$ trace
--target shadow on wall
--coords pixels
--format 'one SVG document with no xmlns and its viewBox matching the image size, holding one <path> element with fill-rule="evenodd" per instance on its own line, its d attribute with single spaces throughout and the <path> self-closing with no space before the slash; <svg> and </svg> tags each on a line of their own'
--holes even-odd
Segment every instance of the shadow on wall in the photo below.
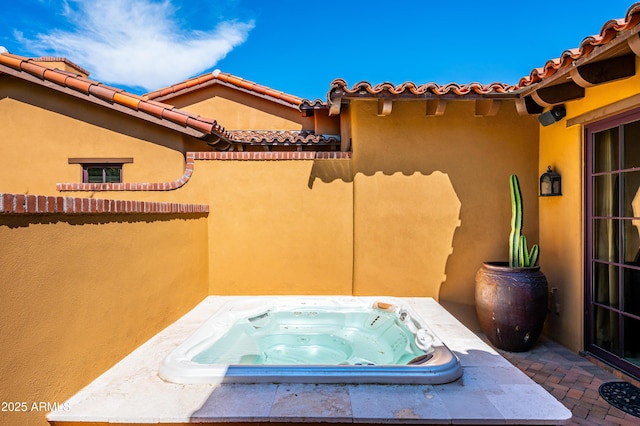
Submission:
<svg viewBox="0 0 640 426">
<path fill-rule="evenodd" d="M 308 184 L 309 189 L 313 189 L 315 183 L 317 179 L 325 183 L 330 183 L 336 180 L 341 180 L 348 183 L 353 182 L 353 169 L 351 160 L 326 160 L 314 160 L 309 177 Z"/>
<path fill-rule="evenodd" d="M 206 218 L 208 213 L 154 214 L 134 213 L 92 214 L 75 215 L 71 214 L 54 213 L 45 215 L 36 214 L 24 215 L 10 215 L 0 216 L 0 226 L 5 226 L 9 228 L 26 228 L 35 224 L 42 225 L 61 223 L 65 223 L 73 226 L 96 225 L 111 223 L 136 223 L 143 222 L 148 223 L 178 221 L 184 221 L 195 219 Z"/>
<path fill-rule="evenodd" d="M 417 172 L 408 173 L 397 171 L 389 174 L 379 171 L 367 175 L 353 173 L 352 161 L 315 161 L 310 174 L 308 187 L 312 190 L 317 180 L 327 183 L 337 180 L 353 184 L 354 268 L 353 293 L 359 295 L 387 294 L 398 296 L 429 296 L 438 299 L 441 285 L 445 282 L 447 261 L 453 250 L 453 239 L 457 228 L 461 225 L 460 218 L 461 203 L 448 175 L 439 171 L 433 171 L 428 174 Z"/>
<path fill-rule="evenodd" d="M 461 225 L 460 218 L 461 203 L 448 175 L 439 171 L 427 175 L 416 173 L 408 176 L 398 172 L 388 176 L 379 172 L 372 176 L 358 176 L 354 193 L 354 294 L 392 294 L 400 296 L 427 296 L 439 299 L 441 286 L 446 280 L 446 268 L 448 260 L 453 251 L 453 241 L 457 228 Z"/>
<path fill-rule="evenodd" d="M 419 103 L 399 103 L 393 114 L 387 117 L 375 117 L 375 103 L 363 103 L 354 114 L 354 148 L 352 161 L 315 161 L 309 180 L 310 189 L 320 181 L 326 183 L 338 180 L 353 184 L 354 216 L 355 289 L 363 266 L 358 264 L 359 256 L 371 256 L 396 271 L 404 267 L 416 268 L 414 275 L 407 278 L 408 272 L 401 272 L 399 276 L 413 280 L 407 284 L 394 280 L 397 286 L 408 287 L 407 293 L 425 295 L 417 286 L 431 287 L 433 281 L 443 282 L 440 298 L 470 305 L 474 304 L 474 282 L 476 273 L 484 261 L 502 260 L 506 259 L 510 218 L 509 175 L 516 172 L 520 179 L 525 201 L 526 231 L 533 244 L 538 238 L 537 206 L 538 154 L 538 124 L 534 117 L 519 116 L 514 107 L 505 104 L 496 117 L 477 117 L 473 116 L 473 103 L 452 102 L 445 117 L 425 117 Z M 436 261 L 440 268 L 428 268 L 420 263 L 428 264 Z M 434 240 L 438 241 L 437 250 L 433 244 Z M 435 269 L 441 268 L 437 278 Z M 382 274 L 390 279 L 393 274 Z"/>
</svg>

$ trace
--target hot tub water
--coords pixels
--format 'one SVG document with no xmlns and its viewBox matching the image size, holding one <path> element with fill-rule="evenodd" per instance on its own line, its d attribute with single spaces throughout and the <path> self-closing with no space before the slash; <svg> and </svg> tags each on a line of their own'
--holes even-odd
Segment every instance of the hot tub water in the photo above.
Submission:
<svg viewBox="0 0 640 426">
<path fill-rule="evenodd" d="M 166 380 L 178 383 L 203 383 L 219 381 L 249 383 L 272 382 L 321 383 L 444 383 L 458 379 L 462 373 L 459 361 L 415 313 L 390 298 L 326 297 L 263 297 L 248 305 L 228 306 L 214 315 L 164 360 L 158 374 Z"/>
<path fill-rule="evenodd" d="M 249 364 L 282 365 L 318 364 L 333 365 L 404 365 L 428 352 L 433 338 L 423 329 L 420 342 L 415 334 L 417 328 L 411 323 L 401 321 L 398 313 L 375 309 L 367 311 L 357 311 L 352 308 L 335 308 L 329 309 L 325 307 L 321 310 L 316 308 L 279 311 L 268 311 L 257 316 L 237 321 L 224 336 L 195 356 L 193 362 L 204 364 Z"/>
</svg>

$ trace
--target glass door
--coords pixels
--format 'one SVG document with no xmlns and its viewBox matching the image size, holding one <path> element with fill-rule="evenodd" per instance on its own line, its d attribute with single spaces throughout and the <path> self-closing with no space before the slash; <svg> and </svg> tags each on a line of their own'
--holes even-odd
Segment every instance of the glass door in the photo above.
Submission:
<svg viewBox="0 0 640 426">
<path fill-rule="evenodd" d="M 586 286 L 585 290 L 586 314 L 586 350 L 634 376 L 640 377 L 640 110 L 635 110 L 597 123 L 586 128 L 586 187 L 587 193 Z"/>
</svg>

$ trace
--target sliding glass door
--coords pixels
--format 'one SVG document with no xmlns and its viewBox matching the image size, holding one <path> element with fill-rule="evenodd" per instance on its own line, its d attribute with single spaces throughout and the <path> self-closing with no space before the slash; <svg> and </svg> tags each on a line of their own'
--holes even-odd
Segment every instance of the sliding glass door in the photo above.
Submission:
<svg viewBox="0 0 640 426">
<path fill-rule="evenodd" d="M 640 110 L 635 110 L 597 123 L 586 128 L 586 185 L 587 195 L 586 222 L 587 226 L 586 253 L 586 350 L 635 376 L 640 376 Z"/>
</svg>

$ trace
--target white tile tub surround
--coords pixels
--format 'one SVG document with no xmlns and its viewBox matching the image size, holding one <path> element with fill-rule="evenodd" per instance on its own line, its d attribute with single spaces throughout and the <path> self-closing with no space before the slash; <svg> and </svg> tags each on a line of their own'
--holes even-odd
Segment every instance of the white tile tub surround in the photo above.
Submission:
<svg viewBox="0 0 640 426">
<path fill-rule="evenodd" d="M 158 367 L 163 359 L 227 302 L 239 299 L 231 296 L 209 296 L 182 318 L 154 337 L 68 400 L 70 410 L 49 413 L 48 420 L 59 422 L 179 423 L 200 422 L 306 422 L 458 424 L 563 424 L 572 414 L 551 395 L 503 358 L 431 298 L 402 298 L 425 320 L 441 340 L 458 355 L 463 367 L 463 376 L 452 384 L 436 385 L 244 384 L 204 384 L 182 385 L 165 382 L 157 376 Z"/>
</svg>

